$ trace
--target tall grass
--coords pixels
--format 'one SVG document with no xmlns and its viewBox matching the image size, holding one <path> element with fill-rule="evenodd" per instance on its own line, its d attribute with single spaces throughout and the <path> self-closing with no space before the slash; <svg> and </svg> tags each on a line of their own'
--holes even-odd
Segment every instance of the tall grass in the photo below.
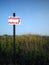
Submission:
<svg viewBox="0 0 49 65">
<path fill-rule="evenodd" d="M 15 51 L 16 56 L 14 57 L 16 57 L 15 62 L 16 60 L 16 65 L 49 65 L 49 36 L 45 36 L 37 35 L 28 34 L 26 35 L 17 35 L 15 39 L 16 53 Z M 9 35 L 2 35 L 4 36 L 0 36 L 0 65 L 13 65 L 13 59 L 14 61 L 13 55 L 13 51 L 14 53 L 13 48 L 13 43 L 14 45 L 13 41 L 13 37 Z"/>
</svg>

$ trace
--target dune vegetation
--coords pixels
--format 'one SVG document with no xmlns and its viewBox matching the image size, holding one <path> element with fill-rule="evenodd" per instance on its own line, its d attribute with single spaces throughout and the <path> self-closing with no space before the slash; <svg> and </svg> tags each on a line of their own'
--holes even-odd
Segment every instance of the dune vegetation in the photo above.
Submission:
<svg viewBox="0 0 49 65">
<path fill-rule="evenodd" d="M 24 35 L 16 35 L 15 40 L 15 48 L 16 46 L 15 51 L 15 59 L 16 65 L 49 65 L 49 36 L 36 35 L 32 34 L 28 34 Z M 15 65 L 13 63 L 14 59 L 13 52 L 14 54 L 13 46 L 14 42 L 13 44 L 13 36 L 11 35 L 3 35 L 1 36 L 0 34 L 0 65 Z"/>
</svg>

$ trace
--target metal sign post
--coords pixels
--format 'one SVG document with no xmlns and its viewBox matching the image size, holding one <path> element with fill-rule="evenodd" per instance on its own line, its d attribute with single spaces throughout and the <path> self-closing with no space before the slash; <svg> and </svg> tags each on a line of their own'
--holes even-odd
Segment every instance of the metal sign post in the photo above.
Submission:
<svg viewBox="0 0 49 65">
<path fill-rule="evenodd" d="M 8 19 L 8 24 L 14 25 L 13 26 L 13 64 L 16 65 L 16 49 L 15 38 L 15 25 L 19 25 L 20 23 L 20 17 L 16 17 L 14 12 L 13 15 L 14 16 L 9 16 Z"/>
<path fill-rule="evenodd" d="M 13 56 L 14 56 L 13 61 L 14 65 L 16 65 L 16 49 L 15 45 L 16 47 L 15 42 L 15 23 L 13 26 L 13 53 L 14 51 Z M 13 17 L 15 17 L 15 13 L 13 13 Z"/>
</svg>

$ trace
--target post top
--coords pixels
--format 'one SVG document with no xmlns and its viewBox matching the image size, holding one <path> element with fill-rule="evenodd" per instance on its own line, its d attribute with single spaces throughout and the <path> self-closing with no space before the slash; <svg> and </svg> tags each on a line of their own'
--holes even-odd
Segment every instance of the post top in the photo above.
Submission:
<svg viewBox="0 0 49 65">
<path fill-rule="evenodd" d="M 14 18 L 16 15 L 14 12 L 13 14 Z"/>
</svg>

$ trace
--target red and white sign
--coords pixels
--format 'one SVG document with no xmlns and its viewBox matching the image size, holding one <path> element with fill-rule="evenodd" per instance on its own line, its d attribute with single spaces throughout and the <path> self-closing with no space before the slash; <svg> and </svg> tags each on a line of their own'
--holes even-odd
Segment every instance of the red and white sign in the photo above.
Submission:
<svg viewBox="0 0 49 65">
<path fill-rule="evenodd" d="M 20 17 L 14 17 L 10 16 L 9 18 L 8 16 L 8 24 L 16 24 L 16 25 L 20 24 Z"/>
</svg>

